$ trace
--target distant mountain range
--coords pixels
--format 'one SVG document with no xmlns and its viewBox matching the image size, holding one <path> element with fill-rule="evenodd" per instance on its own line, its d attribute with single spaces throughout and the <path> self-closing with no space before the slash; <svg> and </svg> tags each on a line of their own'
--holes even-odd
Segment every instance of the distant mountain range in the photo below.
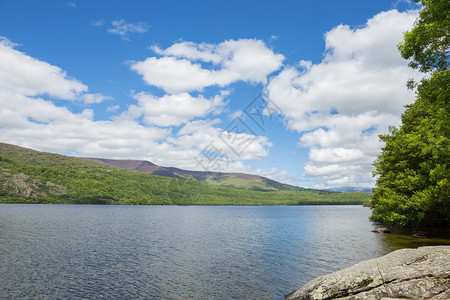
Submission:
<svg viewBox="0 0 450 300">
<path fill-rule="evenodd" d="M 371 194 L 372 192 L 372 188 L 362 187 L 337 187 L 339 188 L 324 189 L 325 191 L 336 192 L 361 192 Z"/>
<path fill-rule="evenodd" d="M 173 178 L 190 179 L 213 186 L 223 186 L 260 191 L 293 190 L 308 190 L 308 189 L 297 187 L 290 185 L 281 183 L 262 176 L 240 173 L 229 173 L 201 171 L 193 171 L 185 170 L 173 167 L 163 167 L 148 161 L 138 160 L 121 160 L 94 158 L 83 158 L 83 159 L 100 163 L 110 166 L 112 166 L 140 173 L 152 175 L 156 175 Z"/>
<path fill-rule="evenodd" d="M 223 186 L 260 191 L 293 190 L 311 190 L 307 188 L 303 188 L 281 183 L 277 181 L 264 177 L 256 175 L 241 173 L 229 173 L 201 171 L 193 171 L 185 170 L 173 167 L 163 167 L 148 161 L 140 160 L 121 160 L 94 158 L 83 158 L 83 159 L 100 163 L 110 166 L 112 166 L 127 170 L 150 175 L 156 175 L 173 178 L 190 179 L 213 186 Z M 332 192 L 355 192 L 372 193 L 372 189 L 364 187 L 337 187 L 339 188 L 323 189 L 323 191 Z"/>
</svg>

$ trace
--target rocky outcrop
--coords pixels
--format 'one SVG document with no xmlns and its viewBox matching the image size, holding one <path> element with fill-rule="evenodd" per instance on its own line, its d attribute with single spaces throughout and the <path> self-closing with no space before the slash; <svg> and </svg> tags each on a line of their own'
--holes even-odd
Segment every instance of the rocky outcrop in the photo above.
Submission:
<svg viewBox="0 0 450 300">
<path fill-rule="evenodd" d="M 431 246 L 414 249 L 403 249 L 392 252 L 382 257 L 362 262 L 343 270 L 314 279 L 296 291 L 286 296 L 287 299 L 386 299 L 392 298 L 413 299 L 450 299 L 450 246 Z"/>
<path fill-rule="evenodd" d="M 38 197 L 38 193 L 36 191 L 38 184 L 35 180 L 31 180 L 27 175 L 22 173 L 18 174 L 13 174 L 3 185 L 4 190 L 9 190 L 12 194 L 28 198 L 35 199 Z"/>
<path fill-rule="evenodd" d="M 7 192 L 10 195 L 28 198 L 35 200 L 40 196 L 44 196 L 45 197 L 51 195 L 57 196 L 64 195 L 68 193 L 67 187 L 49 182 L 43 183 L 39 180 L 33 179 L 23 173 L 13 174 L 12 175 L 9 169 L 4 169 L 0 168 L 0 190 Z"/>
<path fill-rule="evenodd" d="M 373 230 L 372 231 L 372 232 L 379 233 L 391 233 L 390 229 L 386 228 L 377 228 Z"/>
</svg>

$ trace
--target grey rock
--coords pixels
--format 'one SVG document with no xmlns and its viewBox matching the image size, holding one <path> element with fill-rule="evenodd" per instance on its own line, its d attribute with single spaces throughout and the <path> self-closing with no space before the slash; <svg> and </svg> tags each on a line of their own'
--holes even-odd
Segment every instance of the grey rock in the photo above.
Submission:
<svg viewBox="0 0 450 300">
<path fill-rule="evenodd" d="M 44 184 L 39 180 L 33 179 L 23 173 L 11 174 L 4 169 L 0 168 L 0 190 L 4 190 L 8 192 L 12 195 L 28 198 L 35 200 L 40 196 L 57 195 L 64 195 L 68 193 L 68 188 L 64 186 L 55 184 L 51 182 L 47 182 Z"/>
<path fill-rule="evenodd" d="M 372 232 L 379 233 L 391 233 L 390 229 L 386 228 L 377 228 L 373 230 L 372 231 Z"/>
<path fill-rule="evenodd" d="M 36 192 L 37 186 L 42 183 L 38 180 L 34 180 L 22 173 L 18 173 L 20 174 L 15 174 L 7 180 L 3 186 L 3 188 L 10 190 L 13 194 L 24 197 L 29 198 L 35 199 L 38 197 L 38 193 Z"/>
<path fill-rule="evenodd" d="M 403 249 L 392 252 L 379 258 L 362 262 L 346 269 L 317 278 L 309 282 L 299 289 L 285 297 L 290 300 L 297 299 L 393 299 L 397 298 L 406 299 L 450 299 L 450 246 L 429 246 L 415 249 Z"/>
</svg>

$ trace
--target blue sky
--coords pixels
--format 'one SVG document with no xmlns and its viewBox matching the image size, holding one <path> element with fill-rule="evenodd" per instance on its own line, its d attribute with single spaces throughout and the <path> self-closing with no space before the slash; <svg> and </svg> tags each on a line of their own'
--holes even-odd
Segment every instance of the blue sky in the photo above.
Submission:
<svg viewBox="0 0 450 300">
<path fill-rule="evenodd" d="M 404 105 L 413 101 L 414 93 L 405 89 L 408 78 L 420 76 L 400 58 L 395 46 L 401 41 L 403 32 L 411 28 L 417 15 L 418 6 L 407 1 L 142 1 L 37 1 L 3 0 L 0 4 L 0 141 L 46 151 L 79 156 L 114 158 L 145 159 L 161 165 L 188 169 L 254 173 L 292 184 L 306 187 L 373 186 L 371 164 L 382 147 L 376 135 L 386 132 L 389 125 L 398 125 Z"/>
</svg>

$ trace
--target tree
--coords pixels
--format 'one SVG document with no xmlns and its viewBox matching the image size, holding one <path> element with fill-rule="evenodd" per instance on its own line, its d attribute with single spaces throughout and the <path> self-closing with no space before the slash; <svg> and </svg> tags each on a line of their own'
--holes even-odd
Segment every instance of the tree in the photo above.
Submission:
<svg viewBox="0 0 450 300">
<path fill-rule="evenodd" d="M 421 72 L 440 71 L 448 70 L 449 64 L 450 27 L 450 1 L 446 0 L 421 0 L 424 7 L 420 12 L 420 16 L 412 30 L 404 34 L 404 40 L 398 47 L 403 58 L 407 59 L 411 59 L 409 66 L 416 69 L 418 68 Z M 416 3 L 421 1 L 414 0 Z"/>
<path fill-rule="evenodd" d="M 372 197 L 373 215 L 370 219 L 401 226 L 444 226 L 449 222 L 450 171 L 449 167 L 450 161 L 450 124 L 449 120 L 450 110 L 449 100 L 450 96 L 450 71 L 437 73 L 418 87 L 418 96 L 416 101 L 410 105 L 402 116 L 402 126 L 398 128 L 392 127 L 388 135 L 379 136 L 386 144 L 374 164 L 376 168 L 375 174 L 379 176 Z"/>
<path fill-rule="evenodd" d="M 449 1 L 435 0 L 423 0 L 424 7 L 413 29 L 405 34 L 404 42 L 399 45 L 399 49 L 404 59 L 411 59 L 410 66 L 430 74 L 429 78 L 422 80 L 417 89 L 417 97 L 415 102 L 407 106 L 402 118 L 402 124 L 399 128 L 391 127 L 388 134 L 379 136 L 386 145 L 374 163 L 375 169 L 374 175 L 379 175 L 371 199 L 371 203 L 373 210 L 371 220 L 401 226 L 419 227 L 430 226 L 445 226 L 449 225 L 450 201 L 450 120 L 450 107 L 449 103 L 450 95 L 449 46 Z"/>
</svg>

